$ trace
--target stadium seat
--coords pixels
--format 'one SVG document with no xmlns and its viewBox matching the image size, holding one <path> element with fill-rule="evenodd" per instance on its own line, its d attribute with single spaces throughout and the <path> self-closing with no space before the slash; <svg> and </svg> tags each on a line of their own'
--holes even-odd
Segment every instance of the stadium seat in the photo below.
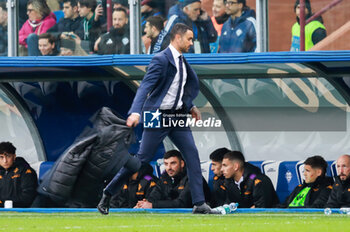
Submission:
<svg viewBox="0 0 350 232">
<path fill-rule="evenodd" d="M 150 164 L 152 166 L 153 170 L 153 175 L 159 178 L 161 174 L 160 172 L 160 168 L 157 161 L 151 161 Z"/>
<path fill-rule="evenodd" d="M 264 161 L 248 161 L 249 163 L 257 167 L 261 170 L 262 173 L 263 171 L 262 166 L 263 162 Z"/>
<path fill-rule="evenodd" d="M 276 190 L 278 196 L 280 200 L 280 202 L 284 202 L 286 198 L 293 190 L 299 183 L 298 181 L 298 177 L 296 169 L 297 162 L 295 161 L 264 161 L 262 165 L 264 172 L 271 180 Z"/>
<path fill-rule="evenodd" d="M 299 161 L 296 165 L 296 169 L 298 181 L 299 185 L 300 184 L 304 181 L 305 178 L 304 177 L 303 171 L 304 173 L 304 165 L 305 167 L 304 162 L 306 160 L 303 160 Z"/>
<path fill-rule="evenodd" d="M 338 174 L 337 175 L 336 165 L 336 161 L 337 160 L 333 161 L 330 165 L 331 174 L 333 177 L 334 179 Z"/>
<path fill-rule="evenodd" d="M 56 18 L 56 23 L 62 18 L 64 17 L 64 12 L 61 10 L 56 11 L 52 12 L 55 14 Z"/>
<path fill-rule="evenodd" d="M 30 164 L 32 168 L 36 171 L 38 179 L 38 181 L 40 184 L 42 180 L 44 175 L 47 171 L 51 169 L 54 164 L 54 162 L 50 161 L 41 161 L 34 163 Z"/>
</svg>

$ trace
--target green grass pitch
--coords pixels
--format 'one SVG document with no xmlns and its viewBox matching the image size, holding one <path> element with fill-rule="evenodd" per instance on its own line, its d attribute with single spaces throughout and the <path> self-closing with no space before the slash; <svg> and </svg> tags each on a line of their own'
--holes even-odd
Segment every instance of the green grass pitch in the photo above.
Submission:
<svg viewBox="0 0 350 232">
<path fill-rule="evenodd" d="M 292 214 L 284 213 L 276 214 L 272 213 L 266 214 L 248 214 L 210 215 L 174 214 L 138 213 L 112 213 L 107 216 L 103 216 L 98 213 L 32 213 L 0 212 L 0 231 L 13 232 L 23 231 L 28 232 L 70 231 L 85 232 L 133 231 L 146 232 L 150 231 L 155 232 L 161 231 L 168 232 L 173 231 L 180 232 L 191 231 L 210 232 L 233 231 L 240 231 L 244 232 L 251 231 L 265 231 L 269 232 L 278 231 L 295 231 L 299 232 L 304 231 L 312 232 L 317 231 L 350 231 L 350 216 L 337 214 L 327 216 L 320 213 L 304 214 Z"/>
</svg>

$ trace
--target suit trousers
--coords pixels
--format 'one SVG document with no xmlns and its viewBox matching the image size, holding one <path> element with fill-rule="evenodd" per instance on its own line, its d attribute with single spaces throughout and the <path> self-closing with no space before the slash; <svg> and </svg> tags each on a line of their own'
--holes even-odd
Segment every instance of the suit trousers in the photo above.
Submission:
<svg viewBox="0 0 350 232">
<path fill-rule="evenodd" d="M 186 163 L 188 179 L 191 191 L 192 203 L 197 204 L 204 203 L 205 201 L 203 190 L 203 182 L 198 151 L 195 144 L 190 127 L 165 127 L 161 128 L 155 128 L 153 129 L 145 128 L 143 132 L 140 148 L 137 155 L 141 162 L 147 163 L 151 161 L 157 149 L 167 135 L 180 151 Z M 132 173 L 126 168 L 120 169 L 120 171 L 106 187 L 105 191 L 112 195 L 116 193 L 122 185 L 122 182 L 126 180 Z"/>
</svg>

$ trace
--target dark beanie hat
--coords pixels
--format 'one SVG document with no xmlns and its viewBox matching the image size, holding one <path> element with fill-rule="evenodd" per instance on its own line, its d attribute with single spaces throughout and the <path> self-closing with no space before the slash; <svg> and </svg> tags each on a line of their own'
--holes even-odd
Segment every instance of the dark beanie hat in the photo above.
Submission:
<svg viewBox="0 0 350 232">
<path fill-rule="evenodd" d="M 184 7 L 195 2 L 202 2 L 199 0 L 184 0 L 182 4 L 183 8 Z"/>
<path fill-rule="evenodd" d="M 66 48 L 71 50 L 74 51 L 75 51 L 75 45 L 76 47 L 75 41 L 67 39 L 61 39 L 61 42 L 60 47 Z"/>
<path fill-rule="evenodd" d="M 305 8 L 308 9 L 309 13 L 310 16 L 312 13 L 311 5 L 310 0 L 306 0 L 304 1 L 305 3 Z M 300 4 L 300 0 L 296 0 L 294 7 L 294 11 L 295 11 L 297 6 Z"/>
</svg>

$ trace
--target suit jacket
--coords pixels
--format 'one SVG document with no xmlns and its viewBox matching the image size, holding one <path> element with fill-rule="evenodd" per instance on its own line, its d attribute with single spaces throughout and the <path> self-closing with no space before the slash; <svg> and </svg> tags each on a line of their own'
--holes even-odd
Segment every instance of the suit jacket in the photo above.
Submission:
<svg viewBox="0 0 350 232">
<path fill-rule="evenodd" d="M 176 66 L 170 48 L 168 48 L 163 51 L 155 55 L 148 66 L 148 70 L 137 92 L 131 107 L 128 113 L 138 113 L 141 115 L 144 110 L 151 110 L 151 111 L 159 109 L 163 99 L 168 91 L 169 87 L 170 87 L 177 72 Z M 184 58 L 184 64 L 186 65 L 187 73 L 187 78 L 186 83 L 184 87 L 184 93 L 182 98 L 183 104 L 183 108 L 188 112 L 193 106 L 192 102 L 198 94 L 199 90 L 199 84 L 197 75 Z"/>
</svg>

